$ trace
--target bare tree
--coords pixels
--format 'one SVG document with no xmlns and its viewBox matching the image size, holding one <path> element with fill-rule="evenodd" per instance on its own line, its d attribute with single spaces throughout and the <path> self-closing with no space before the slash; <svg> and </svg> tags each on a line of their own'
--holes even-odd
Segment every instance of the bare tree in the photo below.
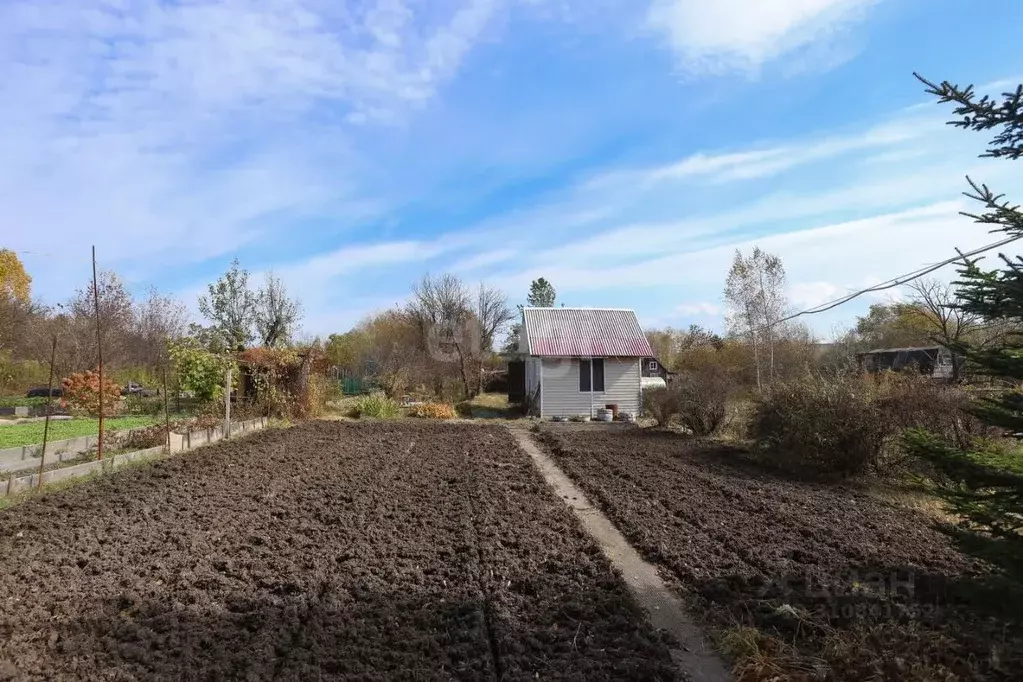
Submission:
<svg viewBox="0 0 1023 682">
<path fill-rule="evenodd" d="M 917 279 L 906 286 L 913 292 L 910 297 L 911 303 L 921 311 L 924 323 L 929 330 L 931 339 L 950 351 L 952 362 L 952 378 L 955 382 L 961 379 L 962 369 L 962 356 L 960 349 L 965 342 L 974 340 L 986 326 L 984 319 L 979 315 L 962 308 L 955 289 L 952 285 L 933 279 Z M 988 341 L 998 337 L 993 335 Z"/>
<path fill-rule="evenodd" d="M 148 290 L 146 298 L 135 304 L 131 345 L 131 363 L 154 368 L 165 358 L 166 343 L 167 339 L 177 339 L 184 335 L 187 329 L 189 316 L 184 304 L 170 296 L 161 294 L 154 286 Z"/>
<path fill-rule="evenodd" d="M 98 283 L 99 313 L 102 321 L 101 334 L 105 363 L 114 366 L 127 364 L 130 360 L 128 351 L 130 344 L 129 334 L 133 327 L 135 317 L 134 302 L 123 281 L 116 273 L 109 271 L 99 272 Z M 96 367 L 98 360 L 94 293 L 91 284 L 76 291 L 74 297 L 62 308 L 67 314 L 70 334 L 64 344 L 64 354 L 67 358 L 67 364 L 75 370 L 82 370 Z"/>
<path fill-rule="evenodd" d="M 475 320 L 479 327 L 479 333 L 480 345 L 479 350 L 476 394 L 482 393 L 484 384 L 484 355 L 492 352 L 495 337 L 515 316 L 504 293 L 481 282 L 478 287 L 476 299 Z M 553 288 L 550 287 L 550 302 L 553 303 Z"/>
<path fill-rule="evenodd" d="M 482 390 L 485 355 L 492 351 L 495 337 L 513 317 L 504 294 L 481 283 L 474 293 L 457 276 L 446 274 L 439 276 L 426 276 L 413 287 L 412 298 L 406 308 L 407 313 L 418 325 L 425 349 L 436 362 L 456 362 L 466 396 L 471 398 Z"/>
<path fill-rule="evenodd" d="M 292 340 L 296 325 L 301 316 L 301 304 L 296 300 L 290 298 L 282 280 L 271 272 L 267 273 L 264 287 L 257 293 L 254 308 L 254 318 L 257 334 L 264 347 L 273 347 L 286 345 Z"/>
<path fill-rule="evenodd" d="M 427 274 L 412 288 L 412 297 L 405 310 L 418 329 L 423 350 L 436 363 L 456 362 L 461 380 L 466 394 L 471 393 L 466 361 L 472 345 L 479 343 L 478 338 L 473 338 L 471 334 L 475 327 L 467 323 L 471 314 L 471 302 L 469 293 L 461 281 L 456 276 L 449 274 L 434 276 Z M 442 388 L 439 374 L 435 380 L 435 392 L 439 394 Z"/>
<path fill-rule="evenodd" d="M 770 379 L 774 377 L 774 349 L 779 330 L 776 328 L 787 307 L 787 302 L 784 291 L 785 273 L 780 258 L 755 247 L 748 258 L 737 249 L 726 281 L 725 298 L 730 310 L 727 321 L 730 333 L 749 338 L 753 351 L 757 388 L 763 390 L 761 353 L 766 347 L 770 360 Z"/>
</svg>

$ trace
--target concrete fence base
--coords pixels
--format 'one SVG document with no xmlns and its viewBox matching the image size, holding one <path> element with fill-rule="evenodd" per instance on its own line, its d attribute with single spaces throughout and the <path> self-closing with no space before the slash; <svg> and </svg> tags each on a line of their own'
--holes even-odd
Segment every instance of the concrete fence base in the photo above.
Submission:
<svg viewBox="0 0 1023 682">
<path fill-rule="evenodd" d="M 166 446 L 165 445 L 113 456 L 104 459 L 43 472 L 42 480 L 43 486 L 61 481 L 114 470 L 130 462 L 165 453 Z M 225 428 L 219 426 L 211 429 L 191 430 L 183 434 L 171 433 L 170 444 L 170 453 L 177 453 L 224 439 Z M 30 475 L 12 476 L 0 482 L 0 497 L 6 497 L 35 488 L 39 483 L 39 472 Z M 267 418 L 258 418 L 253 420 L 231 423 L 230 428 L 230 436 L 236 436 L 266 428 Z M 47 461 L 50 458 L 48 445 Z"/>
<path fill-rule="evenodd" d="M 48 442 L 47 447 L 47 459 L 56 455 L 66 455 L 61 459 L 67 459 L 87 451 L 97 446 L 98 434 Z M 8 464 L 12 465 L 22 461 L 39 457 L 42 449 L 41 443 L 22 446 L 0 450 L 0 465 Z M 104 432 L 108 438 L 123 431 Z"/>
</svg>

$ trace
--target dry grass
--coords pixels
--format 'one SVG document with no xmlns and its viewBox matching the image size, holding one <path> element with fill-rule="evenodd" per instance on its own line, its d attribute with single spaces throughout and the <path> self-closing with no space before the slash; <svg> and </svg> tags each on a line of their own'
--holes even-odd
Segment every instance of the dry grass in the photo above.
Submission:
<svg viewBox="0 0 1023 682">
<path fill-rule="evenodd" d="M 454 407 L 448 404 L 427 402 L 412 406 L 408 411 L 408 416 L 416 418 L 437 419 L 453 419 L 458 416 Z"/>
<path fill-rule="evenodd" d="M 784 680 L 798 682 L 819 679 L 821 671 L 824 666 L 817 662 L 800 656 L 794 648 L 777 638 L 762 632 L 756 628 L 747 626 L 738 626 L 724 631 L 718 638 L 718 647 L 734 662 L 732 672 L 737 682 L 772 682 Z"/>
<path fill-rule="evenodd" d="M 932 494 L 916 486 L 910 486 L 880 481 L 873 481 L 867 489 L 869 493 L 878 499 L 922 514 L 940 524 L 949 524 L 954 525 L 962 521 L 956 515 L 949 513 L 943 502 Z"/>
</svg>

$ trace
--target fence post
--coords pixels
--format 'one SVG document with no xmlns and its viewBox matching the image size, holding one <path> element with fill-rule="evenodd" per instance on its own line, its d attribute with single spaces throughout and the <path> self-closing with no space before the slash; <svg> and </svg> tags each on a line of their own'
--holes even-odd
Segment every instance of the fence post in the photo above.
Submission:
<svg viewBox="0 0 1023 682">
<path fill-rule="evenodd" d="M 231 421 L 230 413 L 231 409 L 231 368 L 229 367 L 226 371 L 225 388 L 225 415 L 224 438 L 230 439 Z"/>
<path fill-rule="evenodd" d="M 165 418 L 166 442 L 166 453 L 170 455 L 172 451 L 171 442 L 171 433 L 169 423 L 169 402 L 166 361 L 164 359 L 162 376 L 163 380 L 164 414 Z"/>
</svg>

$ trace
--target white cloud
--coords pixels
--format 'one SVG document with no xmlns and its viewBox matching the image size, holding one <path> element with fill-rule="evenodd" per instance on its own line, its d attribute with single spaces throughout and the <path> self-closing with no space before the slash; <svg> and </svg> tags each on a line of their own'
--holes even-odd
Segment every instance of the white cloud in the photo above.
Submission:
<svg viewBox="0 0 1023 682">
<path fill-rule="evenodd" d="M 840 288 L 831 282 L 821 281 L 813 281 L 811 282 L 801 282 L 790 286 L 787 293 L 790 303 L 799 308 L 809 308 L 817 306 L 835 298 L 840 292 Z"/>
<path fill-rule="evenodd" d="M 721 314 L 721 308 L 719 305 L 707 302 L 697 302 L 678 305 L 672 311 L 677 315 L 690 317 L 695 316 L 717 316 Z"/>
<path fill-rule="evenodd" d="M 734 152 L 714 153 L 698 152 L 674 162 L 635 169 L 598 174 L 582 183 L 581 188 L 593 191 L 601 191 L 628 183 L 631 188 L 649 188 L 663 183 L 690 182 L 699 179 L 718 183 L 771 177 L 794 168 L 862 151 L 893 149 L 924 137 L 943 127 L 943 122 L 932 117 L 897 118 L 867 129 L 815 139 L 811 138 L 797 142 Z"/>
<path fill-rule="evenodd" d="M 714 73 L 733 70 L 754 71 L 764 64 L 794 50 L 830 40 L 834 34 L 860 19 L 877 0 L 717 0 L 713 2 L 702 0 L 653 0 L 647 19 L 650 26 L 664 36 L 690 70 Z"/>
<path fill-rule="evenodd" d="M 498 250 L 487 251 L 476 254 L 454 262 L 448 267 L 452 272 L 459 273 L 472 272 L 510 260 L 516 256 L 518 252 L 512 249 L 496 249 Z"/>
<path fill-rule="evenodd" d="M 61 296 L 85 274 L 89 245 L 96 244 L 104 264 L 152 281 L 196 262 L 297 237 L 305 220 L 329 220 L 333 233 L 341 233 L 387 210 L 362 177 L 375 160 L 360 147 L 361 130 L 350 124 L 400 123 L 428 102 L 454 76 L 502 7 L 493 0 L 452 0 L 427 6 L 402 0 L 335 2 L 324 0 L 192 0 L 188 2 L 55 0 L 48 3 L 17 1 L 0 4 L 0 149 L 0 224 L 11 248 L 41 252 L 57 251 L 66 262 L 41 257 L 30 264 L 41 294 Z"/>
</svg>

